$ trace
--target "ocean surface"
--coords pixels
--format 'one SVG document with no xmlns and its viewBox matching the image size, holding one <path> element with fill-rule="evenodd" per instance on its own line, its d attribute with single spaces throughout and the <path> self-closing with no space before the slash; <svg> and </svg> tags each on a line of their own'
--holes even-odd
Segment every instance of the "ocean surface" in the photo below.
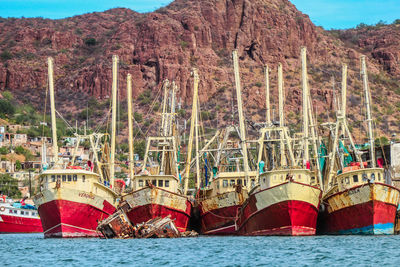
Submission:
<svg viewBox="0 0 400 267">
<path fill-rule="evenodd" d="M 400 266 L 400 236 L 326 236 L 304 237 L 207 237 L 172 239 L 141 239 L 119 240 L 91 239 L 44 239 L 42 234 L 2 234 L 0 238 L 0 266 L 7 266 L 148 266 L 289 266 Z"/>
</svg>

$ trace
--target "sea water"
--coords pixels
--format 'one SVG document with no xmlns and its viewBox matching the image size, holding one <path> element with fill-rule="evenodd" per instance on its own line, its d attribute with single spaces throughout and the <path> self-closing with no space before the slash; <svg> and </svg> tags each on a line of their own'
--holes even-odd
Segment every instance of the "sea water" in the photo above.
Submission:
<svg viewBox="0 0 400 267">
<path fill-rule="evenodd" d="M 207 237 L 168 239 L 144 239 L 112 240 L 89 238 L 91 239 L 44 239 L 42 234 L 6 234 L 0 236 L 0 266 L 7 266 L 148 266 L 277 266 L 400 266 L 400 236 L 324 236 L 302 237 Z"/>
</svg>

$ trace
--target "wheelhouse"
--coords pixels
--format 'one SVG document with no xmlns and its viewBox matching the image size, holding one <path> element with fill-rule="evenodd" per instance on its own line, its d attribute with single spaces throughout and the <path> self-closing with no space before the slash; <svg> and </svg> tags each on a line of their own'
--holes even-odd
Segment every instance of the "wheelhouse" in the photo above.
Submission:
<svg viewBox="0 0 400 267">
<path fill-rule="evenodd" d="M 136 187 L 137 189 L 141 189 L 151 185 L 160 188 L 173 192 L 177 192 L 178 190 L 179 185 L 179 181 L 175 176 L 171 175 L 153 175 L 149 176 L 145 175 L 140 175 L 142 176 L 136 176 L 135 183 L 136 181 Z"/>
<path fill-rule="evenodd" d="M 317 186 L 317 179 L 315 173 L 307 169 L 284 169 L 278 170 L 268 171 L 260 174 L 259 178 L 260 190 L 272 187 L 289 181 L 293 181 L 297 182 Z"/>
<path fill-rule="evenodd" d="M 338 175 L 336 179 L 338 187 L 340 191 L 344 190 L 367 183 L 372 183 L 376 182 L 381 183 L 386 183 L 386 181 L 384 173 L 384 169 L 380 168 L 364 168 L 366 169 L 361 169 L 344 172 Z"/>
</svg>

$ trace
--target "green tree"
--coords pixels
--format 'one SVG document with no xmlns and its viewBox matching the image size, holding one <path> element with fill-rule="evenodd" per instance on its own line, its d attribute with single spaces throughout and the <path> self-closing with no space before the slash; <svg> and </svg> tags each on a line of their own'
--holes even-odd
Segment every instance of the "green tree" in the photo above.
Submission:
<svg viewBox="0 0 400 267">
<path fill-rule="evenodd" d="M 120 153 L 119 155 L 118 153 L 118 160 L 121 161 L 127 161 L 128 160 L 128 156 L 125 154 Z"/>
<path fill-rule="evenodd" d="M 20 155 L 24 154 L 25 150 L 22 146 L 17 146 L 17 148 L 16 146 L 14 150 L 15 152 L 15 153 Z"/>
<path fill-rule="evenodd" d="M 20 161 L 18 159 L 16 162 L 16 170 L 18 171 L 22 169 L 22 166 Z"/>
<path fill-rule="evenodd" d="M 135 141 L 134 144 L 134 153 L 138 154 L 140 159 L 143 159 L 144 157 L 145 151 L 145 147 L 146 145 L 144 140 L 139 140 L 141 141 Z"/>
<path fill-rule="evenodd" d="M 2 94 L 2 95 L 6 100 L 11 101 L 14 99 L 14 98 L 11 92 L 7 91 L 4 91 Z"/>
<path fill-rule="evenodd" d="M 127 174 L 123 172 L 116 172 L 115 175 L 116 178 L 119 179 L 123 179 L 127 178 Z"/>
<path fill-rule="evenodd" d="M 380 27 L 385 26 L 387 23 L 385 21 L 381 20 L 377 23 L 376 24 L 375 26 Z"/>
<path fill-rule="evenodd" d="M 8 50 L 4 50 L 0 55 L 0 57 L 2 61 L 6 61 L 12 59 L 13 57 L 13 56 Z"/>
<path fill-rule="evenodd" d="M 9 153 L 9 148 L 5 146 L 1 147 L 0 148 L 0 153 L 1 155 L 5 155 Z"/>
<path fill-rule="evenodd" d="M 143 115 L 137 112 L 134 112 L 134 118 L 138 124 L 139 123 L 142 122 L 143 118 Z"/>
<path fill-rule="evenodd" d="M 95 38 L 86 38 L 85 41 L 84 41 L 87 46 L 94 46 L 98 43 L 97 42 Z"/>
<path fill-rule="evenodd" d="M 13 104 L 9 101 L 5 99 L 0 99 L 0 117 L 4 118 L 9 117 L 15 114 L 15 108 Z"/>
<path fill-rule="evenodd" d="M 21 193 L 18 189 L 18 181 L 10 176 L 9 174 L 0 174 L 0 192 L 9 196 L 12 198 L 21 198 Z"/>
<path fill-rule="evenodd" d="M 21 146 L 18 146 L 14 148 L 15 153 L 20 155 L 24 155 L 25 159 L 26 160 L 28 161 L 33 159 L 34 157 L 31 152 L 30 150 L 26 149 Z"/>
<path fill-rule="evenodd" d="M 364 23 L 361 23 L 357 25 L 356 28 L 359 29 L 367 28 L 368 26 L 368 25 Z"/>
<path fill-rule="evenodd" d="M 380 137 L 375 139 L 375 146 L 381 146 L 388 145 L 390 143 L 388 139 L 389 138 L 384 137 L 386 136 L 382 136 Z"/>
<path fill-rule="evenodd" d="M 119 149 L 123 152 L 125 153 L 129 152 L 129 147 L 128 143 L 122 143 L 119 145 Z"/>
</svg>

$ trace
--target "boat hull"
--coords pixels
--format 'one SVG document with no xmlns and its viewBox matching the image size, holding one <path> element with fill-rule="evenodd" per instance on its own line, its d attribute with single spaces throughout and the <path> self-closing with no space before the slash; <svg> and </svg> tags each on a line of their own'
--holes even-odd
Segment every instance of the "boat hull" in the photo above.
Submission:
<svg viewBox="0 0 400 267">
<path fill-rule="evenodd" d="M 188 225 L 191 213 L 192 204 L 186 197 L 155 187 L 146 187 L 136 191 L 122 197 L 122 200 L 127 202 L 131 209 L 126 213 L 132 225 L 145 222 L 151 219 L 159 217 L 163 218 L 169 216 L 173 219 L 176 226 L 181 233 L 187 230 Z"/>
<path fill-rule="evenodd" d="M 107 194 L 107 192 L 102 190 L 101 184 L 97 191 L 108 197 L 104 197 L 99 194 L 94 194 L 92 191 L 96 192 L 95 185 L 91 191 L 84 191 L 82 189 L 76 189 L 65 187 L 49 189 L 44 190 L 33 198 L 38 207 L 38 211 L 42 222 L 44 238 L 54 238 L 93 237 L 97 237 L 102 235 L 96 231 L 98 222 L 106 218 L 116 210 L 112 203 L 113 199 L 112 194 Z"/>
<path fill-rule="evenodd" d="M 27 218 L 15 216 L 13 216 L 1 214 L 0 217 L 0 233 L 39 233 L 43 232 L 42 226 L 41 222 L 39 218 L 34 219 L 32 218 Z"/>
<path fill-rule="evenodd" d="M 209 235 L 232 235 L 236 234 L 235 224 L 235 220 L 239 210 L 241 206 L 248 196 L 246 191 L 242 190 L 239 193 L 235 191 L 228 192 L 211 197 L 201 201 L 199 201 L 200 214 L 201 218 L 201 230 L 202 234 Z"/>
<path fill-rule="evenodd" d="M 300 236 L 315 235 L 317 222 L 318 210 L 322 193 L 320 189 L 309 185 L 296 182 L 287 182 L 282 184 L 269 188 L 255 192 L 249 196 L 249 200 L 244 205 L 238 218 L 237 222 L 238 234 L 243 235 L 273 235 Z"/>
<path fill-rule="evenodd" d="M 106 212 L 88 204 L 65 200 L 53 200 L 41 205 L 38 210 L 39 214 L 42 219 L 43 230 L 45 238 L 53 238 L 58 237 L 62 238 L 85 237 L 98 237 L 102 235 L 96 231 L 98 222 L 108 217 L 112 213 Z"/>
<path fill-rule="evenodd" d="M 324 199 L 326 206 L 324 211 L 322 212 L 319 227 L 322 234 L 361 234 L 372 235 L 393 234 L 399 195 L 399 190 L 388 185 L 377 183 L 372 183 L 355 187 L 335 194 Z"/>
</svg>

